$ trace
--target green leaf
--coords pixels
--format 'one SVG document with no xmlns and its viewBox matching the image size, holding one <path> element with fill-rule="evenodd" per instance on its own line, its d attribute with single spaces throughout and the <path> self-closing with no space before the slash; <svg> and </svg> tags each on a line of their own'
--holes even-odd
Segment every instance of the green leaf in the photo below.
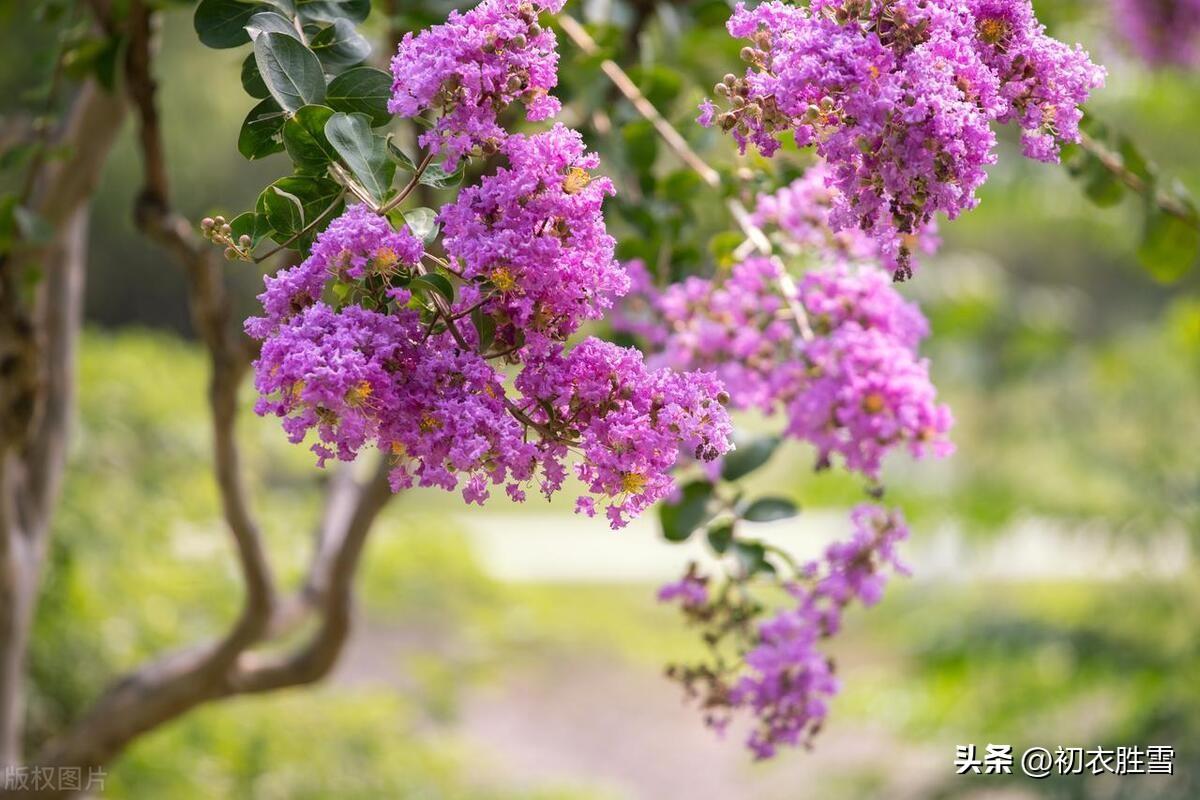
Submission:
<svg viewBox="0 0 1200 800">
<path fill-rule="evenodd" d="M 781 439 L 777 436 L 767 436 L 745 437 L 735 435 L 734 441 L 736 448 L 725 457 L 722 469 L 722 478 L 727 481 L 736 481 L 765 465 L 779 446 Z"/>
<path fill-rule="evenodd" d="M 241 83 L 247 94 L 256 99 L 264 99 L 269 97 L 270 93 L 258 70 L 254 54 L 250 52 L 243 62 L 241 70 Z"/>
<path fill-rule="evenodd" d="M 732 545 L 736 556 L 748 576 L 753 576 L 762 572 L 773 574 L 777 571 L 772 564 L 766 560 L 766 548 L 762 543 L 754 542 L 735 541 Z"/>
<path fill-rule="evenodd" d="M 628 160 L 637 173 L 642 183 L 644 190 L 651 186 L 653 178 L 652 169 L 656 158 L 658 143 L 658 136 L 650 122 L 643 120 L 639 120 L 623 125 L 621 132 Z"/>
<path fill-rule="evenodd" d="M 263 215 L 267 224 L 273 231 L 272 238 L 281 243 L 294 236 L 320 218 L 328 219 L 335 214 L 342 205 L 339 198 L 343 191 L 340 185 L 328 178 L 318 176 L 296 175 L 277 180 L 260 195 L 256 210 Z M 315 226 L 309 235 L 315 235 Z"/>
<path fill-rule="evenodd" d="M 334 22 L 339 19 L 343 19 L 353 22 L 361 22 L 366 19 L 369 14 L 371 5 L 370 0 L 293 0 L 298 13 L 305 22 Z"/>
<path fill-rule="evenodd" d="M 372 67 L 355 67 L 336 77 L 330 82 L 326 91 L 326 104 L 338 111 L 350 114 L 356 113 L 367 114 L 374 128 L 390 122 L 391 116 L 387 109 L 387 102 L 391 95 L 392 79 L 388 73 Z"/>
<path fill-rule="evenodd" d="M 1125 167 L 1148 184 L 1155 182 L 1154 167 L 1143 155 L 1132 140 L 1126 136 L 1120 136 L 1118 144 L 1118 150 L 1122 158 Z"/>
<path fill-rule="evenodd" d="M 325 133 L 330 143 L 363 186 L 377 202 L 381 201 L 390 189 L 397 165 L 388 157 L 385 139 L 371 132 L 369 118 L 361 114 L 336 113 L 326 122 Z"/>
<path fill-rule="evenodd" d="M 718 266 L 726 269 L 732 266 L 735 260 L 735 252 L 745 240 L 744 236 L 740 233 L 731 231 L 723 231 L 716 234 L 709 240 L 708 249 Z"/>
<path fill-rule="evenodd" d="M 265 217 L 252 211 L 242 213 L 230 221 L 231 233 L 232 238 L 236 241 L 243 235 L 251 236 L 252 248 L 257 246 L 271 232 L 269 224 Z"/>
<path fill-rule="evenodd" d="M 471 310 L 471 321 L 478 337 L 478 348 L 480 352 L 485 352 L 493 345 L 496 328 L 496 322 L 494 318 L 484 312 L 479 306 Z"/>
<path fill-rule="evenodd" d="M 436 237 L 440 229 L 436 219 L 436 212 L 429 208 L 421 207 L 402 212 L 403 221 L 414 237 L 426 244 L 432 242 Z"/>
<path fill-rule="evenodd" d="M 1124 195 L 1124 188 L 1116 176 L 1097 158 L 1090 156 L 1083 168 L 1081 177 L 1084 182 L 1084 190 L 1089 199 L 1098 207 L 1105 208 L 1113 206 L 1120 202 Z"/>
<path fill-rule="evenodd" d="M 710 546 L 716 554 L 723 555 L 733 543 L 734 539 L 734 527 L 732 522 L 723 522 L 708 529 L 707 538 Z"/>
<path fill-rule="evenodd" d="M 321 62 L 326 72 L 332 74 L 337 74 L 349 67 L 360 64 L 370 56 L 372 48 L 368 40 L 359 34 L 352 23 L 344 19 L 339 19 L 332 25 L 320 31 L 311 41 L 311 48 Z"/>
<path fill-rule="evenodd" d="M 676 503 L 665 503 L 660 506 L 659 515 L 664 538 L 672 542 L 682 542 L 687 540 L 697 528 L 701 526 L 708 517 L 707 507 L 713 491 L 713 485 L 704 481 L 694 481 L 683 487 L 680 500 Z"/>
<path fill-rule="evenodd" d="M 273 11 L 263 11 L 252 15 L 245 27 L 252 41 L 264 33 L 279 33 L 300 41 L 300 34 L 290 20 Z"/>
<path fill-rule="evenodd" d="M 259 34 L 254 41 L 254 50 L 257 66 L 270 93 L 284 110 L 293 113 L 305 105 L 322 103 L 325 96 L 325 83 L 323 70 L 315 54 L 299 41 L 284 34 L 268 32 Z"/>
<path fill-rule="evenodd" d="M 114 34 L 110 36 L 84 39 L 64 52 L 63 68 L 67 75 L 77 80 L 89 74 L 94 74 L 101 85 L 111 92 L 115 86 L 117 70 L 120 64 L 125 40 L 123 36 Z"/>
<path fill-rule="evenodd" d="M 410 284 L 410 288 L 414 291 L 435 291 L 447 300 L 447 302 L 453 303 L 454 297 L 454 289 L 449 280 L 440 274 L 432 273 L 414 278 Z"/>
<path fill-rule="evenodd" d="M 280 136 L 286 117 L 274 99 L 267 98 L 252 108 L 244 121 L 238 137 L 238 150 L 246 159 L 255 160 L 280 151 L 284 149 Z"/>
<path fill-rule="evenodd" d="M 201 42 L 208 47 L 219 49 L 237 47 L 250 41 L 250 37 L 245 27 L 251 17 L 263 9 L 263 4 L 256 2 L 246 2 L 242 0 L 201 0 L 194 15 L 194 28 Z"/>
<path fill-rule="evenodd" d="M 289 118 L 283 127 L 283 143 L 290 157 L 298 168 L 323 172 L 328 165 L 337 160 L 337 153 L 327 139 L 324 130 L 327 122 L 334 113 L 329 107 L 314 105 L 306 105 L 298 110 L 293 117 Z"/>
<path fill-rule="evenodd" d="M 1146 210 L 1142 240 L 1137 252 L 1140 261 L 1156 280 L 1165 283 L 1175 282 L 1187 274 L 1195 264 L 1200 246 L 1200 232 L 1195 225 L 1163 211 L 1151 202 Z"/>
<path fill-rule="evenodd" d="M 461 161 L 459 167 L 453 172 L 448 172 L 439 164 L 435 162 L 430 162 L 422 173 L 418 183 L 438 189 L 449 188 L 461 184 L 464 177 L 465 168 Z M 415 174 L 418 169 L 418 164 L 403 150 L 394 143 L 390 133 L 387 142 L 390 157 L 403 169 L 408 173 Z"/>
<path fill-rule="evenodd" d="M 629 70 L 629 76 L 652 104 L 659 108 L 663 108 L 679 96 L 683 87 L 683 80 L 679 73 L 668 67 L 654 64 L 646 66 L 635 66 Z"/>
<path fill-rule="evenodd" d="M 790 499 L 778 497 L 766 497 L 753 502 L 742 515 L 745 520 L 756 522 L 769 522 L 790 518 L 798 514 L 798 508 Z"/>
</svg>

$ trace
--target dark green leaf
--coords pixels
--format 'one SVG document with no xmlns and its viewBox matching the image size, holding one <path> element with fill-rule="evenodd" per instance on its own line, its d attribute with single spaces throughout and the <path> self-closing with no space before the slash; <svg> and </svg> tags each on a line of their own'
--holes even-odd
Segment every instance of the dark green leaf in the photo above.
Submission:
<svg viewBox="0 0 1200 800">
<path fill-rule="evenodd" d="M 321 22 L 333 22 L 339 19 L 343 19 L 353 22 L 361 22 L 366 19 L 369 14 L 371 5 L 369 0 L 293 0 L 296 8 L 301 17 L 306 21 Z"/>
<path fill-rule="evenodd" d="M 273 231 L 273 238 L 280 243 L 299 233 L 320 218 L 329 219 L 342 205 L 339 198 L 343 191 L 337 183 L 327 178 L 316 176 L 297 175 L 283 178 L 274 182 L 261 194 L 256 208 L 265 218 L 267 224 Z"/>
<path fill-rule="evenodd" d="M 261 33 L 254 41 L 254 50 L 257 66 L 269 91 L 282 108 L 292 113 L 305 105 L 322 103 L 325 95 L 325 83 L 323 70 L 317 57 L 304 45 L 295 39 L 280 33 Z"/>
<path fill-rule="evenodd" d="M 480 352 L 486 352 L 491 346 L 494 341 L 496 326 L 495 319 L 489 315 L 484 313 L 481 308 L 477 307 L 471 311 L 471 320 L 476 332 L 478 340 L 478 348 Z"/>
<path fill-rule="evenodd" d="M 1122 136 L 1119 140 L 1118 149 L 1123 161 L 1124 165 L 1128 170 L 1148 184 L 1152 184 L 1155 180 L 1153 167 L 1141 153 L 1134 142 L 1126 136 Z"/>
<path fill-rule="evenodd" d="M 194 28 L 201 42 L 209 47 L 220 49 L 236 47 L 249 42 L 250 38 L 245 28 L 251 16 L 262 10 L 264 6 L 260 3 L 241 0 L 201 0 L 194 15 Z"/>
<path fill-rule="evenodd" d="M 1177 281 L 1186 274 L 1195 264 L 1200 246 L 1200 232 L 1195 225 L 1163 211 L 1153 204 L 1148 204 L 1144 224 L 1142 241 L 1138 249 L 1138 258 L 1145 268 L 1158 280 L 1165 283 Z"/>
<path fill-rule="evenodd" d="M 284 113 L 273 99 L 267 98 L 256 105 L 249 113 L 244 121 L 238 137 L 238 150 L 246 158 L 251 160 L 258 159 L 283 150 L 283 145 L 280 136 L 285 120 Z"/>
<path fill-rule="evenodd" d="M 697 528 L 701 526 L 708 517 L 707 507 L 713 491 L 713 485 L 703 481 L 695 481 L 683 487 L 680 500 L 676 503 L 665 503 L 660 506 L 659 515 L 664 538 L 673 542 L 682 542 L 687 540 Z"/>
<path fill-rule="evenodd" d="M 732 546 L 739 562 L 749 577 L 762 572 L 772 574 L 776 571 L 774 567 L 766 558 L 766 549 L 764 545 L 758 542 L 735 541 Z"/>
<path fill-rule="evenodd" d="M 390 189 L 396 166 L 388 155 L 385 139 L 371 132 L 369 117 L 359 114 L 336 113 L 326 122 L 325 133 L 330 143 L 338 153 L 354 175 L 376 201 L 381 201 Z"/>
<path fill-rule="evenodd" d="M 387 110 L 387 103 L 391 94 L 392 78 L 387 72 L 370 67 L 355 67 L 336 77 L 330 82 L 326 92 L 326 104 L 338 111 L 350 114 L 357 113 L 365 114 L 370 118 L 372 126 L 380 126 L 390 121 L 391 116 Z"/>
<path fill-rule="evenodd" d="M 647 179 L 652 179 L 652 168 L 656 158 L 658 142 L 658 135 L 651 124 L 644 120 L 637 120 L 623 126 L 621 130 L 625 145 L 628 160 L 642 180 L 643 188 L 646 188 Z"/>
<path fill-rule="evenodd" d="M 279 33 L 300 41 L 299 33 L 291 21 L 274 11 L 263 11 L 253 15 L 245 27 L 252 41 L 264 33 Z"/>
<path fill-rule="evenodd" d="M 780 444 L 780 439 L 776 436 L 761 436 L 749 437 L 735 436 L 734 440 L 736 448 L 725 457 L 722 469 L 722 478 L 728 481 L 737 481 L 766 464 Z"/>
<path fill-rule="evenodd" d="M 418 183 L 438 189 L 448 188 L 461 184 L 464 176 L 463 162 L 460 161 L 460 167 L 451 173 L 447 173 L 439 163 L 430 163 L 422 174 Z"/>
<path fill-rule="evenodd" d="M 1081 177 L 1084 182 L 1084 190 L 1091 201 L 1096 205 L 1103 208 L 1110 207 L 1120 202 L 1124 195 L 1124 188 L 1116 176 L 1098 159 L 1090 155 L 1083 169 Z"/>
<path fill-rule="evenodd" d="M 777 497 L 767 497 L 754 501 L 742 515 L 745 520 L 756 522 L 768 522 L 791 518 L 799 512 L 796 506 L 790 499 Z"/>
<path fill-rule="evenodd" d="M 321 62 L 327 73 L 335 74 L 366 60 L 371 55 L 371 46 L 368 40 L 357 32 L 353 24 L 345 19 L 339 19 L 332 25 L 320 31 L 311 41 L 311 48 Z"/>
<path fill-rule="evenodd" d="M 410 288 L 414 291 L 435 291 L 448 301 L 452 303 L 454 299 L 454 292 L 453 287 L 449 280 L 440 274 L 431 273 L 414 278 L 410 284 Z"/>
<path fill-rule="evenodd" d="M 724 554 L 733 542 L 734 528 L 732 522 L 725 522 L 714 526 L 708 530 L 707 537 L 710 547 L 718 554 Z"/>
<path fill-rule="evenodd" d="M 270 97 L 270 93 L 258 70 L 254 54 L 250 52 L 243 62 L 241 70 L 241 83 L 247 94 L 254 98 L 263 99 Z"/>
<path fill-rule="evenodd" d="M 429 208 L 421 207 L 402 212 L 402 216 L 406 225 L 414 237 L 427 244 L 435 239 L 440 229 L 436 219 L 436 212 Z"/>
<path fill-rule="evenodd" d="M 243 235 L 251 236 L 252 248 L 257 246 L 271 231 L 268 221 L 265 217 L 254 212 L 244 212 L 230 221 L 232 239 L 236 241 Z"/>
<path fill-rule="evenodd" d="M 308 105 L 299 109 L 285 124 L 283 130 L 283 141 L 289 155 L 298 168 L 323 171 L 331 163 L 337 160 L 337 153 L 327 139 L 324 130 L 327 122 L 334 113 L 328 106 Z"/>
</svg>

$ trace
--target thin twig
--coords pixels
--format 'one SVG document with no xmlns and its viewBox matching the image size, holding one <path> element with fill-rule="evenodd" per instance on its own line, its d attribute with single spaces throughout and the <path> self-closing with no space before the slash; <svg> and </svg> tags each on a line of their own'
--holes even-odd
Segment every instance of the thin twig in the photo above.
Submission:
<svg viewBox="0 0 1200 800">
<path fill-rule="evenodd" d="M 1080 145 L 1082 149 L 1094 156 L 1101 165 L 1133 192 L 1148 198 L 1164 212 L 1181 220 L 1191 226 L 1200 229 L 1200 214 L 1168 193 L 1154 190 L 1143 178 L 1132 171 L 1126 166 L 1122 157 L 1102 143 L 1085 133 L 1081 133 Z"/>
<path fill-rule="evenodd" d="M 422 177 L 434 158 L 434 154 L 430 152 L 422 160 L 408 183 L 395 198 L 384 205 L 378 211 L 379 214 L 385 214 L 397 207 L 409 196 L 420 183 Z"/>
<path fill-rule="evenodd" d="M 646 119 L 681 160 L 712 188 L 721 188 L 721 175 L 703 160 L 645 96 L 618 64 L 606 58 L 601 65 L 603 71 L 640 114 Z M 768 237 L 752 220 L 744 205 L 736 198 L 729 198 L 727 206 L 736 223 L 747 237 L 747 244 L 766 256 L 773 256 L 773 247 Z M 795 284 L 786 270 L 781 270 L 780 288 L 789 305 L 802 339 L 812 340 L 813 333 L 804 308 L 799 302 Z M 572 41 L 589 56 L 599 53 L 599 47 L 583 27 L 570 16 L 564 15 L 559 18 L 560 26 Z"/>
</svg>

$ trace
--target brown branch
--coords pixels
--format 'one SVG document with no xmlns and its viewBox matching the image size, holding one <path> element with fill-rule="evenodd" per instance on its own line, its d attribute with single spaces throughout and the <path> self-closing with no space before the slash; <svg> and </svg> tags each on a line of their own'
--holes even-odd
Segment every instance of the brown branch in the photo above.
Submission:
<svg viewBox="0 0 1200 800">
<path fill-rule="evenodd" d="M 1156 190 L 1147 184 L 1145 180 L 1126 166 L 1121 155 L 1111 150 L 1108 146 L 1085 133 L 1081 133 L 1080 147 L 1091 155 L 1110 173 L 1132 191 L 1148 199 L 1164 212 L 1179 219 L 1192 227 L 1200 229 L 1200 215 L 1195 210 L 1168 193 Z"/>
<path fill-rule="evenodd" d="M 18 242 L 13 251 L 0 259 L 0 768 L 20 761 L 22 740 L 24 673 L 29 634 L 52 512 L 61 485 L 74 393 L 74 356 L 81 320 L 89 200 L 123 118 L 123 103 L 90 81 L 77 92 L 54 145 L 69 154 L 63 159 L 40 160 L 28 179 L 27 206 L 55 231 L 49 244 Z M 36 270 L 42 277 L 31 305 L 20 287 L 24 276 Z"/>
<path fill-rule="evenodd" d="M 371 481 L 362 487 L 335 477 L 308 580 L 289 603 L 276 603 L 274 582 L 257 527 L 247 501 L 236 441 L 237 395 L 247 364 L 248 340 L 229 326 L 231 310 L 218 257 L 187 221 L 170 209 L 169 186 L 151 68 L 151 14 L 142 0 L 133 0 L 129 12 L 129 48 L 126 61 L 126 85 L 140 121 L 138 136 L 145 167 L 145 185 L 136 203 L 135 218 L 143 232 L 170 252 L 184 268 L 193 323 L 211 358 L 209 401 L 213 421 L 214 469 L 227 525 L 234 540 L 247 592 L 240 618 L 222 638 L 152 661 L 117 681 L 77 723 L 42 751 L 39 766 L 102 766 L 118 755 L 134 738 L 206 702 L 246 692 L 257 692 L 319 680 L 332 668 L 349 632 L 353 578 L 369 529 L 390 497 L 385 458 Z M 314 637 L 287 657 L 268 659 L 249 652 L 251 647 L 314 611 L 322 618 Z"/>
</svg>

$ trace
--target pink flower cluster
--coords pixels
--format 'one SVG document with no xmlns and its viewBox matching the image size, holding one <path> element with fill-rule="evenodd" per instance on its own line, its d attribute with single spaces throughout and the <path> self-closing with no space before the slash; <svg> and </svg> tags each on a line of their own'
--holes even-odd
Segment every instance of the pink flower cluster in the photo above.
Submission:
<svg viewBox="0 0 1200 800">
<path fill-rule="evenodd" d="M 1125 39 L 1138 57 L 1153 67 L 1177 66 L 1184 68 L 1200 68 L 1200 0 L 1111 0 L 1115 27 Z"/>
<path fill-rule="evenodd" d="M 985 167 L 995 161 L 992 122 L 1016 123 L 1022 130 L 1025 155 L 1044 161 L 1057 160 L 1059 143 L 1079 141 L 1080 104 L 1103 82 L 1104 71 L 1092 63 L 1086 53 L 1049 37 L 1034 16 L 1030 0 L 814 0 L 806 6 L 771 1 L 749 9 L 740 3 L 728 23 L 730 35 L 751 41 L 741 53 L 750 66 L 742 78 L 729 74 L 716 90 L 730 105 L 722 113 L 706 100 L 699 121 L 731 132 L 742 149 L 752 143 L 768 157 L 779 148 L 778 133 L 791 131 L 800 147 L 813 146 L 832 168 L 832 185 L 838 189 L 831 218 L 834 229 L 859 228 L 886 243 L 903 261 L 908 251 L 899 238 L 919 233 L 939 211 L 952 218 L 977 204 L 975 191 L 986 179 Z"/>
<path fill-rule="evenodd" d="M 905 575 L 909 572 L 899 559 L 896 546 L 910 535 L 901 512 L 864 503 L 851 510 L 852 536 L 828 546 L 823 559 L 806 564 L 785 584 L 793 603 L 760 624 L 746 628 L 737 648 L 741 657 L 731 668 L 727 663 L 671 670 L 700 701 L 710 725 L 722 730 L 734 714 L 745 710 L 757 720 L 746 743 L 759 760 L 772 757 L 780 746 L 808 745 L 827 718 L 830 701 L 840 688 L 833 664 L 820 645 L 839 631 L 846 608 L 856 600 L 869 607 L 881 599 L 889 570 Z M 729 596 L 737 593 L 719 592 L 714 599 L 708 591 L 708 579 L 697 574 L 694 565 L 681 580 L 663 586 L 658 595 L 662 602 L 678 602 L 688 619 L 709 626 L 710 642 L 719 643 L 727 630 L 736 629 L 747 616 L 747 608 L 730 606 Z"/>
<path fill-rule="evenodd" d="M 575 331 L 585 319 L 598 319 L 628 287 L 628 277 L 613 258 L 615 241 L 608 235 L 602 213 L 604 199 L 615 192 L 609 178 L 593 178 L 589 172 L 598 166 L 598 156 L 586 152 L 580 134 L 557 123 L 551 130 L 530 136 L 513 135 L 501 147 L 510 164 L 462 191 L 456 200 L 441 209 L 446 251 L 466 278 L 480 283 L 468 299 L 477 299 L 484 311 L 501 321 L 496 338 L 513 346 L 519 333 L 533 339 L 561 339 Z"/>
<path fill-rule="evenodd" d="M 415 35 L 406 33 L 391 64 L 394 81 L 389 111 L 401 117 L 414 117 L 431 110 L 437 116 L 431 129 L 420 135 L 420 145 L 439 154 L 449 169 L 477 147 L 494 152 L 507 136 L 497 120 L 498 113 L 517 100 L 524 104 L 529 121 L 546 120 L 561 109 L 558 100 L 547 93 L 557 85 L 557 55 L 555 33 L 538 25 L 538 13 L 559 11 L 566 0 L 485 0 L 467 13 L 451 12 L 446 22 Z"/>
<path fill-rule="evenodd" d="M 936 222 L 931 220 L 914 233 L 882 240 L 869 235 L 858 228 L 833 229 L 830 219 L 839 191 L 831 185 L 834 177 L 825 162 L 819 162 L 807 169 L 804 175 L 772 194 L 760 196 L 751 220 L 770 235 L 786 254 L 808 258 L 821 263 L 878 263 L 894 273 L 903 268 L 912 269 L 917 265 L 910 257 L 902 266 L 900 247 L 910 254 L 920 253 L 933 254 L 940 244 Z"/>
<path fill-rule="evenodd" d="M 300 442 L 315 432 L 317 459 L 351 460 L 364 448 L 374 444 L 392 457 L 391 481 L 395 490 L 415 484 L 453 490 L 462 484 L 465 501 L 483 503 L 491 485 L 504 485 L 511 498 L 523 500 L 530 481 L 548 498 L 562 488 L 568 474 L 567 459 L 577 452 L 574 472 L 593 496 L 605 501 L 611 525 L 619 527 L 675 488 L 670 472 L 681 454 L 711 461 L 728 450 L 732 432 L 721 387 L 710 374 L 682 375 L 665 369 L 647 370 L 639 352 L 588 338 L 568 352 L 561 344 L 545 343 L 509 360 L 523 364 L 512 396 L 490 353 L 480 352 L 448 330 L 437 331 L 407 288 L 394 288 L 392 279 L 415 267 L 421 253 L 407 232 L 397 233 L 361 207 L 353 207 L 321 234 L 307 261 L 267 280 L 267 290 L 259 297 L 268 315 L 247 321 L 247 331 L 264 342 L 256 367 L 257 412 L 281 417 L 291 441 Z M 334 280 L 348 281 L 370 301 L 371 309 L 351 302 L 337 309 L 319 299 Z M 594 515 L 597 501 L 590 496 L 580 502 L 580 510 Z M 465 316 L 469 300 L 459 299 L 450 316 Z M 372 291 L 373 282 L 381 274 L 389 278 Z"/>
<path fill-rule="evenodd" d="M 617 328 L 644 336 L 655 353 L 652 362 L 680 369 L 712 369 L 727 387 L 734 408 L 757 408 L 770 414 L 781 410 L 788 416 L 786 434 L 817 446 L 819 467 L 829 466 L 832 456 L 839 455 L 847 468 L 877 480 L 885 454 L 903 445 L 915 456 L 948 455 L 953 449 L 947 435 L 954 419 L 946 405 L 938 405 L 926 362 L 918 357 L 916 348 L 929 331 L 920 311 L 901 297 L 881 270 L 872 267 L 836 265 L 806 273 L 794 298 L 787 297 L 781 284 L 782 264 L 756 256 L 736 265 L 722 282 L 693 277 L 657 292 L 643 276 L 634 279 L 640 290 L 616 319 Z M 793 310 L 798 304 L 813 331 L 812 339 L 802 337 Z"/>
<path fill-rule="evenodd" d="M 907 575 L 907 570 L 898 559 L 895 546 L 909 535 L 901 513 L 863 504 L 854 509 L 851 516 L 854 529 L 851 539 L 831 545 L 826 552 L 823 565 L 813 562 L 805 568 L 810 581 L 794 584 L 788 588 L 798 604 L 782 611 L 759 627 L 759 643 L 744 655 L 745 671 L 733 686 L 730 699 L 734 708 L 748 708 L 759 721 L 746 743 L 759 759 L 771 758 L 779 746 L 806 745 L 822 726 L 828 711 L 828 700 L 840 690 L 829 659 L 818 647 L 819 641 L 838 632 L 845 608 L 856 599 L 868 606 L 879 601 L 886 582 L 885 567 Z"/>
</svg>

